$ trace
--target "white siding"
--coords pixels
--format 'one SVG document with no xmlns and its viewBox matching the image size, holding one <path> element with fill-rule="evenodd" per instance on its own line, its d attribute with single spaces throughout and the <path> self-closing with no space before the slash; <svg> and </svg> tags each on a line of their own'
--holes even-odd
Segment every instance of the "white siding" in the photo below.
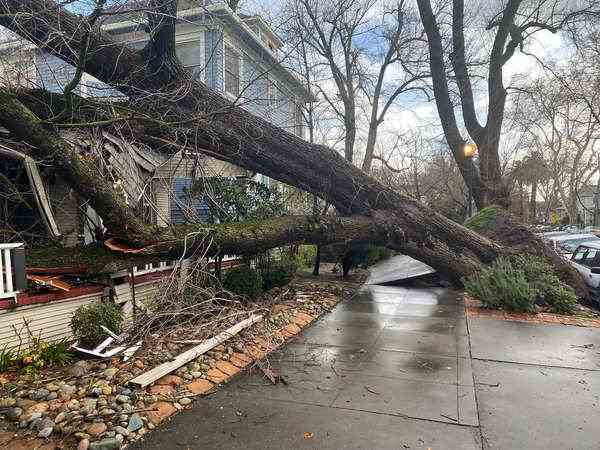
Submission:
<svg viewBox="0 0 600 450">
<path fill-rule="evenodd" d="M 15 333 L 15 327 L 22 340 L 22 349 L 26 349 L 30 344 L 27 331 L 23 328 L 24 320 L 28 321 L 30 329 L 34 335 L 50 342 L 72 337 L 70 322 L 72 315 L 79 306 L 102 300 L 100 293 L 70 299 L 55 301 L 49 303 L 19 307 L 13 310 L 6 310 L 0 311 L 0 349 L 6 348 L 15 348 L 19 346 L 19 338 Z"/>
<path fill-rule="evenodd" d="M 166 281 L 165 279 L 160 279 L 138 284 L 135 287 L 135 299 L 138 306 L 152 301 L 160 291 L 161 287 L 165 285 Z M 130 283 L 125 283 L 114 286 L 115 298 L 115 303 L 119 304 L 123 304 L 129 301 L 133 302 L 132 290 Z"/>
</svg>

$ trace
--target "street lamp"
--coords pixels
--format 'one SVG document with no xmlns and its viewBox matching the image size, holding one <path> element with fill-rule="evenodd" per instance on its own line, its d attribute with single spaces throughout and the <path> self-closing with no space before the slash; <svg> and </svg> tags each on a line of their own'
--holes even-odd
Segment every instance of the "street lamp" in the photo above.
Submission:
<svg viewBox="0 0 600 450">
<path fill-rule="evenodd" d="M 468 194 L 467 217 L 470 218 L 472 214 L 472 200 L 473 196 L 472 192 L 473 170 L 473 166 L 472 159 L 475 155 L 477 151 L 477 146 L 472 143 L 465 143 L 463 146 L 463 153 L 466 160 L 469 161 L 468 168 L 468 175 L 467 180 Z"/>
</svg>

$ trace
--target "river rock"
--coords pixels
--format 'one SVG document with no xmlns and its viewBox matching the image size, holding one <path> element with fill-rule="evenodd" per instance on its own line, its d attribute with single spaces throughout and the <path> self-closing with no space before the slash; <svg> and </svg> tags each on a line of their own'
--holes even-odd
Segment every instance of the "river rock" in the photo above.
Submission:
<svg viewBox="0 0 600 450">
<path fill-rule="evenodd" d="M 100 441 L 92 442 L 89 447 L 90 450 L 115 450 L 120 448 L 120 441 L 115 438 L 107 438 Z"/>
<path fill-rule="evenodd" d="M 97 437 L 103 433 L 107 430 L 107 425 L 103 422 L 96 422 L 98 423 L 93 423 L 89 425 L 86 429 L 86 433 L 93 437 Z"/>
<path fill-rule="evenodd" d="M 135 413 L 131 415 L 127 428 L 127 429 L 132 432 L 138 431 L 138 430 L 144 426 L 143 422 L 139 414 Z"/>
<path fill-rule="evenodd" d="M 50 393 L 50 391 L 44 388 L 40 388 L 30 392 L 29 397 L 32 400 L 38 401 L 41 400 L 45 400 L 46 398 Z"/>
<path fill-rule="evenodd" d="M 76 378 L 82 377 L 88 373 L 89 367 L 88 363 L 86 361 L 82 360 L 76 363 L 69 368 L 69 375 Z"/>
<path fill-rule="evenodd" d="M 108 379 L 112 379 L 117 373 L 120 370 L 116 368 L 109 368 L 105 370 L 104 369 L 103 376 Z"/>
</svg>

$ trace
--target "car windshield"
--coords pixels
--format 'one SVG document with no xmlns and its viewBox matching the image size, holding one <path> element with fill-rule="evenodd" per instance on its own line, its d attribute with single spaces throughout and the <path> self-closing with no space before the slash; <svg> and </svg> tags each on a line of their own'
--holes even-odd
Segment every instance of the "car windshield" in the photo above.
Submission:
<svg viewBox="0 0 600 450">
<path fill-rule="evenodd" d="M 560 241 L 558 244 L 559 247 L 565 251 L 571 253 L 577 249 L 579 245 L 585 242 L 594 241 L 600 241 L 600 238 L 594 237 L 587 237 L 581 238 Z"/>
</svg>

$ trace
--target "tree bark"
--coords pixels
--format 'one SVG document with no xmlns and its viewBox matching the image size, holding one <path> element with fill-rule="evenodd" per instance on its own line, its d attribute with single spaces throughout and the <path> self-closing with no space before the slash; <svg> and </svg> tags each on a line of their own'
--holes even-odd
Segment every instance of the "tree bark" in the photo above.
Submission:
<svg viewBox="0 0 600 450">
<path fill-rule="evenodd" d="M 454 259 L 471 258 L 483 263 L 492 262 L 502 251 L 500 246 L 468 230 L 413 200 L 387 188 L 347 162 L 330 148 L 311 144 L 237 107 L 187 74 L 173 81 L 147 66 L 143 53 L 113 42 L 104 33 L 96 32 L 90 36 L 89 50 L 94 56 L 86 60 L 86 71 L 130 96 L 132 106 L 164 122 L 165 116 L 182 124 L 177 127 L 148 127 L 142 132 L 159 139 L 184 145 L 192 145 L 192 149 L 204 151 L 211 156 L 228 161 L 315 194 L 329 201 L 343 214 L 364 214 L 374 210 L 393 210 L 407 241 L 414 242 L 411 255 L 426 262 L 428 253 L 421 249 L 435 249 L 439 242 L 445 242 Z M 70 62 L 79 48 L 79 18 L 43 0 L 5 0 L 0 7 L 0 22 L 56 56 Z M 32 14 L 17 16 L 23 10 Z"/>
<path fill-rule="evenodd" d="M 268 176 L 319 196 L 335 206 L 341 214 L 368 215 L 357 222 L 336 222 L 338 226 L 314 228 L 311 222 L 289 224 L 295 232 L 291 233 L 285 223 L 270 229 L 266 222 L 251 226 L 241 225 L 236 229 L 245 239 L 226 234 L 219 235 L 219 251 L 241 253 L 259 251 L 266 245 L 280 246 L 293 241 L 319 243 L 336 242 L 348 235 L 360 238 L 355 226 L 368 231 L 371 240 L 380 240 L 430 265 L 456 282 L 483 264 L 489 263 L 510 250 L 446 218 L 412 199 L 387 188 L 348 162 L 332 149 L 309 143 L 236 106 L 195 79 L 176 62 L 168 67 L 149 65 L 143 53 L 114 42 L 102 32 L 90 33 L 88 44 L 90 55 L 85 62 L 85 71 L 128 95 L 131 110 L 157 123 L 138 128 L 134 131 L 149 142 L 163 144 L 163 148 L 200 152 Z M 139 246 L 138 255 L 150 255 L 181 251 L 190 241 L 201 247 L 207 227 L 200 225 L 172 227 L 158 235 L 149 236 L 148 231 L 113 193 L 95 178 L 81 170 L 82 178 L 74 177 L 71 182 L 102 216 L 106 214 L 112 232 Z M 6 26 L 57 57 L 72 63 L 81 47 L 81 18 L 43 0 L 4 0 L 0 5 L 0 24 Z M 42 157 L 63 152 L 76 168 L 82 166 L 81 157 L 52 137 L 52 145 L 43 142 L 45 136 L 41 133 L 31 136 L 17 119 L 7 127 L 21 139 L 36 146 Z M 73 169 L 62 163 L 58 168 L 66 173 Z M 30 125 L 35 131 L 41 128 L 32 118 Z M 382 239 L 391 230 L 394 239 Z M 3 111 L 10 118 L 9 107 Z"/>
</svg>

